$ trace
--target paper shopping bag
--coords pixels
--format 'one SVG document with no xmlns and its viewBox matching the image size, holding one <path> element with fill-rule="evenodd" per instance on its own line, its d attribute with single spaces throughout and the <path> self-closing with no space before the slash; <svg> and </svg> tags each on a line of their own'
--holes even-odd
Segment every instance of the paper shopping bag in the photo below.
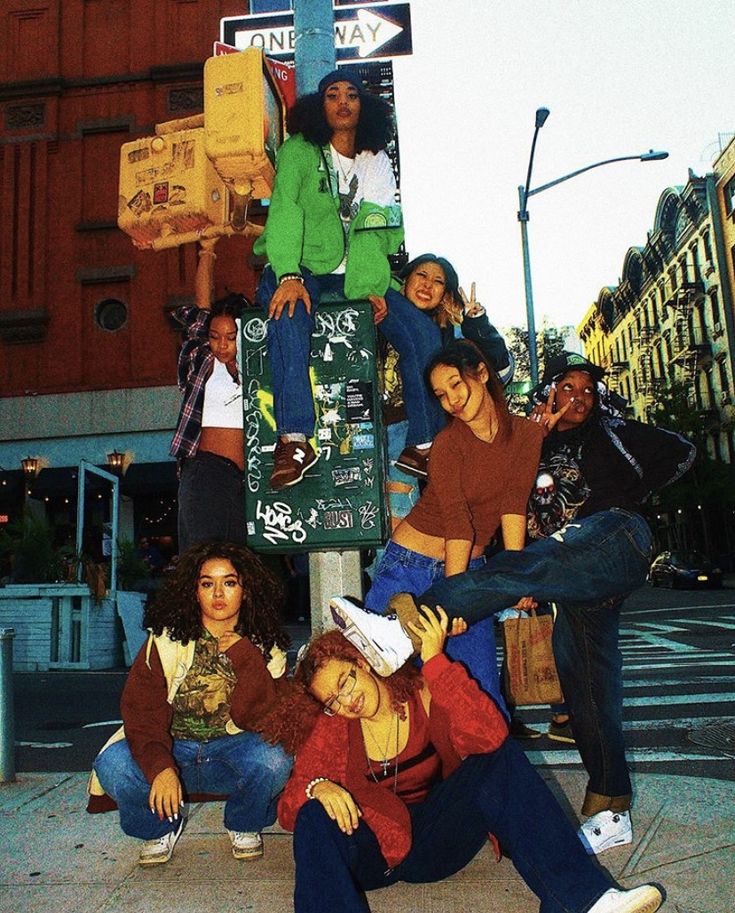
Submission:
<svg viewBox="0 0 735 913">
<path fill-rule="evenodd" d="M 538 615 L 532 610 L 529 614 L 509 619 L 502 623 L 502 629 L 506 663 L 505 674 L 506 693 L 511 703 L 517 706 L 541 704 L 561 703 L 563 699 L 552 648 L 553 618 L 549 615 Z"/>
</svg>

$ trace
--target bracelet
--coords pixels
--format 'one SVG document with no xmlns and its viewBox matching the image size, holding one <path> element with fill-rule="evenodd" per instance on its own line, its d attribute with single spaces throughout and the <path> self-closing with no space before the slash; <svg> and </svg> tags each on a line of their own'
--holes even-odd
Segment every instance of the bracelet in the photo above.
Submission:
<svg viewBox="0 0 735 913">
<path fill-rule="evenodd" d="M 303 276 L 299 273 L 285 273 L 280 276 L 278 283 L 279 286 L 286 281 L 295 279 L 303 283 Z"/>
<path fill-rule="evenodd" d="M 312 794 L 312 790 L 318 783 L 325 782 L 329 782 L 329 778 L 323 777 L 317 777 L 309 782 L 305 789 L 306 798 L 310 800 L 314 798 Z"/>
</svg>

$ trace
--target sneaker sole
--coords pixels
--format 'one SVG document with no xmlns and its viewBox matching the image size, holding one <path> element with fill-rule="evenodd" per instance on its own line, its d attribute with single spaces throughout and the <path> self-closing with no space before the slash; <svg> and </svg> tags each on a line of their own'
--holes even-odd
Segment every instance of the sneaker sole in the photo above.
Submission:
<svg viewBox="0 0 735 913">
<path fill-rule="evenodd" d="M 598 855 L 608 850 L 618 847 L 628 845 L 632 843 L 632 833 L 627 834 L 616 838 L 611 838 L 597 846 L 593 848 L 586 835 L 579 831 L 580 838 L 588 855 Z"/>
<path fill-rule="evenodd" d="M 301 472 L 297 477 L 288 482 L 281 485 L 274 485 L 272 477 L 269 483 L 271 491 L 280 491 L 297 484 L 301 481 L 306 473 L 319 459 L 319 453 L 316 453 L 314 459 L 304 466 L 302 467 Z"/>
<path fill-rule="evenodd" d="M 232 854 L 235 859 L 240 860 L 254 860 L 263 857 L 264 853 L 264 849 L 262 846 L 251 850 L 236 850 L 234 846 L 232 848 Z"/>
<path fill-rule="evenodd" d="M 563 743 L 568 744 L 576 745 L 576 740 L 572 737 L 563 736 L 555 734 L 548 732 L 547 734 L 549 739 L 555 741 Z"/>
<path fill-rule="evenodd" d="M 161 865 L 166 863 L 171 859 L 175 847 L 181 835 L 183 828 L 184 822 L 183 815 L 181 821 L 176 831 L 174 840 L 167 854 L 147 857 L 139 857 L 138 862 L 139 865 L 144 866 Z"/>
<path fill-rule="evenodd" d="M 628 897 L 622 899 L 622 903 L 614 909 L 614 913 L 654 913 L 659 909 L 663 902 L 664 898 L 661 892 L 655 886 L 651 885 L 645 892 L 639 892 L 639 897 Z"/>
<path fill-rule="evenodd" d="M 395 664 L 395 657 L 391 649 L 391 657 L 387 657 L 387 651 L 383 652 L 381 646 L 364 634 L 352 617 L 351 612 L 352 604 L 337 597 L 330 600 L 330 612 L 335 623 L 343 635 L 363 656 L 368 662 L 373 670 L 382 677 L 388 677 L 401 666 Z"/>
<path fill-rule="evenodd" d="M 407 474 L 422 479 L 428 479 L 428 471 L 420 470 L 416 467 L 403 463 L 397 460 L 393 462 L 393 466 L 398 469 Z"/>
</svg>

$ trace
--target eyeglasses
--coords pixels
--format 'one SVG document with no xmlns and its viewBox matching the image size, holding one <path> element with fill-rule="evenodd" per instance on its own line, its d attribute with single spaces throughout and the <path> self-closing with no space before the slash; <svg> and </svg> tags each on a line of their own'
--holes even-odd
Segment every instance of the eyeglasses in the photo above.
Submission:
<svg viewBox="0 0 735 913">
<path fill-rule="evenodd" d="M 323 706 L 323 712 L 328 716 L 334 716 L 336 715 L 343 700 L 346 700 L 352 693 L 356 684 L 356 677 L 357 671 L 353 665 L 344 683 L 336 695 L 328 700 Z"/>
</svg>

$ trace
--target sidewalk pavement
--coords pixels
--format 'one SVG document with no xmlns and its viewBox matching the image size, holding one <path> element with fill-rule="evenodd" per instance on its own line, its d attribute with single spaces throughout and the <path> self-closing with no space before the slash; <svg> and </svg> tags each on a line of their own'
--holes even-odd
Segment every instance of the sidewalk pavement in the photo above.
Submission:
<svg viewBox="0 0 735 913">
<path fill-rule="evenodd" d="M 187 825 L 169 864 L 143 869 L 137 865 L 138 842 L 121 834 L 116 813 L 89 815 L 86 811 L 86 775 L 82 773 L 21 773 L 15 783 L 0 784 L 0 913 L 247 913 L 285 913 L 292 910 L 293 870 L 290 836 L 276 826 L 266 833 L 264 859 L 250 862 L 233 860 L 222 824 L 222 803 L 201 804 L 190 807 Z M 666 913 L 732 913 L 735 908 L 735 782 L 640 773 L 635 779 L 634 843 L 630 846 L 609 851 L 598 858 L 616 880 L 627 888 L 650 880 L 661 884 L 667 890 Z M 496 865 L 487 846 L 469 866 L 450 879 L 432 885 L 398 885 L 369 894 L 371 913 L 538 913 L 538 902 L 506 859 Z M 583 793 L 584 773 L 566 770 L 542 773 L 572 820 Z"/>
</svg>

